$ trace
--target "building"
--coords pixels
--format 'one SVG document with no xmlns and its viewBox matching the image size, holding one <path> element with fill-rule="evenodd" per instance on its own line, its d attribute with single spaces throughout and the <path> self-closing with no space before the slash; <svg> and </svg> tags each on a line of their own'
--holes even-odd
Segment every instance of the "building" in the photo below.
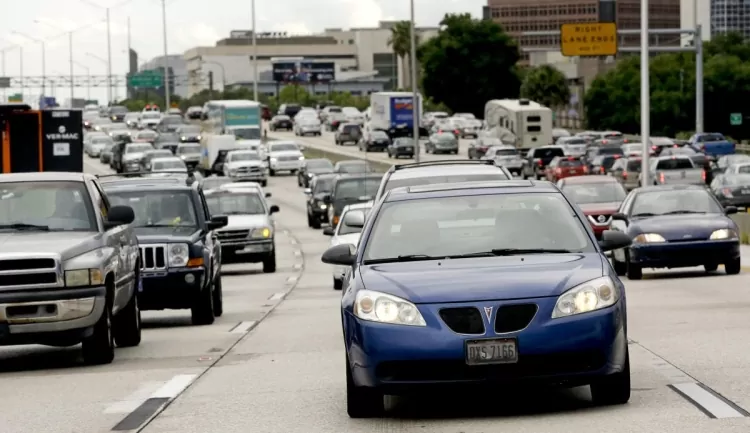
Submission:
<svg viewBox="0 0 750 433">
<path fill-rule="evenodd" d="M 698 4 L 707 3 L 708 15 L 706 22 L 710 22 L 710 27 L 709 31 L 711 36 L 733 32 L 737 32 L 742 34 L 746 38 L 750 37 L 750 2 L 734 0 L 704 0 Z"/>
<path fill-rule="evenodd" d="M 686 29 L 690 29 L 695 28 L 696 24 L 702 25 L 701 33 L 704 41 L 710 40 L 712 32 L 712 24 L 711 15 L 712 4 L 724 0 L 681 0 L 680 8 L 681 28 Z M 690 43 L 691 37 L 683 38 L 685 43 Z M 697 23 L 694 17 L 697 16 Z M 697 9 L 697 15 L 695 12 Z"/>
<path fill-rule="evenodd" d="M 403 86 L 409 81 L 405 62 L 394 55 L 388 42 L 394 22 L 381 22 L 377 28 L 327 29 L 322 34 L 308 35 L 289 35 L 285 33 L 258 33 L 256 39 L 258 79 L 258 87 L 261 94 L 274 95 L 278 87 L 272 77 L 272 59 L 283 58 L 303 58 L 310 61 L 334 62 L 336 79 L 328 86 L 314 86 L 313 93 L 326 93 L 330 90 L 360 93 L 393 89 Z M 197 47 L 186 51 L 183 57 L 186 64 L 188 79 L 188 95 L 194 94 L 208 88 L 205 76 L 212 71 L 214 89 L 232 86 L 253 86 L 253 71 L 252 58 L 254 50 L 252 44 L 252 31 L 231 31 L 230 37 L 219 41 L 212 47 Z M 425 40 L 437 34 L 438 28 L 418 28 L 420 40 Z"/>
<path fill-rule="evenodd" d="M 489 14 L 489 18 L 503 26 L 506 31 L 517 39 L 522 50 L 522 62 L 529 62 L 529 52 L 545 48 L 555 51 L 559 50 L 560 36 L 525 35 L 526 32 L 551 31 L 559 31 L 561 24 L 581 22 L 599 22 L 603 9 L 599 0 L 488 0 L 488 7 L 485 11 L 485 15 Z M 680 0 L 650 0 L 649 27 L 657 29 L 680 28 Z M 619 30 L 640 28 L 640 0 L 616 0 L 615 20 Z M 639 45 L 639 35 L 621 37 L 620 45 L 633 46 Z M 679 45 L 679 38 L 672 40 L 665 40 L 652 39 L 654 44 L 665 45 Z"/>
<path fill-rule="evenodd" d="M 189 83 L 186 63 L 183 55 L 167 55 L 167 63 L 170 73 L 170 94 L 184 98 L 188 97 Z M 139 68 L 139 72 L 148 71 L 157 71 L 163 74 L 165 61 L 163 56 L 159 56 L 143 64 Z M 155 92 L 163 98 L 164 96 L 163 87 Z"/>
</svg>

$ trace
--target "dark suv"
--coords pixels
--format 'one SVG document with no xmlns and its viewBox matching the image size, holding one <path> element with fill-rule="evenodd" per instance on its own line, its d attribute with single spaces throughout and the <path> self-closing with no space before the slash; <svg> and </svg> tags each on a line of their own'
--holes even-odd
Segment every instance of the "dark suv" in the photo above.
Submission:
<svg viewBox="0 0 750 433">
<path fill-rule="evenodd" d="M 523 162 L 522 175 L 524 179 L 533 178 L 540 180 L 544 179 L 546 176 L 546 166 L 556 157 L 561 157 L 565 156 L 563 148 L 558 146 L 543 146 L 540 147 L 529 149 Z"/>
<path fill-rule="evenodd" d="M 193 325 L 213 324 L 214 318 L 223 315 L 223 301 L 221 275 L 221 253 L 220 244 L 216 239 L 215 231 L 227 225 L 228 216 L 211 216 L 200 183 L 183 176 L 159 178 L 109 178 L 101 184 L 111 203 L 119 205 L 125 204 L 133 208 L 136 217 L 132 225 L 139 242 L 142 283 L 139 293 L 140 308 L 144 310 L 191 309 Z"/>
<path fill-rule="evenodd" d="M 382 174 L 348 174 L 346 175 L 340 175 L 334 178 L 330 194 L 325 195 L 323 198 L 327 208 L 328 220 L 333 228 L 338 224 L 341 213 L 347 205 L 367 202 L 372 200 L 378 188 L 382 178 Z"/>
<path fill-rule="evenodd" d="M 328 223 L 328 204 L 326 199 L 331 195 L 334 181 L 339 175 L 337 174 L 322 174 L 314 177 L 309 183 L 309 187 L 305 189 L 305 194 L 307 198 L 307 205 L 306 203 L 308 227 L 319 229 L 322 223 Z"/>
</svg>

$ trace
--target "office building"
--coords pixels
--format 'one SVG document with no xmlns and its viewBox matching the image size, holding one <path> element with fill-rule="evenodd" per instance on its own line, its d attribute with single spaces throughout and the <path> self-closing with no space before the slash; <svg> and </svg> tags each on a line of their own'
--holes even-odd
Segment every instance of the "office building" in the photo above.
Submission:
<svg viewBox="0 0 750 433">
<path fill-rule="evenodd" d="M 710 35 L 715 35 L 736 32 L 741 34 L 746 38 L 750 37 L 750 2 L 746 2 L 741 0 L 703 0 L 699 3 L 709 3 L 708 7 L 710 16 Z"/>
</svg>

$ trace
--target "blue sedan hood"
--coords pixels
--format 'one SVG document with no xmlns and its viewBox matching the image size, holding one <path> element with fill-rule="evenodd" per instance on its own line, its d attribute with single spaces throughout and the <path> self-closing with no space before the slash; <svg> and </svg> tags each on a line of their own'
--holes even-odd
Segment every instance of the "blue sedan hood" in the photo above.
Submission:
<svg viewBox="0 0 750 433">
<path fill-rule="evenodd" d="M 632 220 L 628 230 L 631 235 L 635 235 L 643 233 L 654 233 L 659 234 L 669 241 L 675 241 L 684 240 L 685 236 L 689 236 L 693 239 L 708 239 L 713 231 L 720 229 L 733 228 L 735 223 L 729 218 L 720 214 L 686 214 L 682 215 L 666 215 Z"/>
<path fill-rule="evenodd" d="M 576 285 L 603 276 L 602 257 L 597 253 L 581 254 L 528 255 L 520 256 L 395 263 L 360 266 L 360 273 L 365 289 L 391 294 L 418 303 L 443 303 L 514 299 L 557 296 Z"/>
</svg>

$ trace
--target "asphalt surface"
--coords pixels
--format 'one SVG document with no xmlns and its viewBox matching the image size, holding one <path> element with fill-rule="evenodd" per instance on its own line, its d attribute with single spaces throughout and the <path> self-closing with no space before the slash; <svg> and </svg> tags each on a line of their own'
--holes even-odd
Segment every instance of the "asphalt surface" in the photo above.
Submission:
<svg viewBox="0 0 750 433">
<path fill-rule="evenodd" d="M 303 194 L 293 177 L 273 177 L 268 188 L 281 210 L 276 219 L 279 268 L 276 274 L 262 275 L 259 265 L 234 265 L 224 268 L 225 313 L 213 326 L 191 327 L 188 312 L 144 312 L 145 331 L 140 347 L 118 350 L 111 366 L 81 367 L 77 348 L 13 347 L 0 350 L 0 433 L 97 433 L 109 431 L 142 431 L 150 433 L 346 432 L 483 433 L 505 431 L 537 433 L 654 433 L 721 433 L 750 431 L 750 421 L 744 409 L 750 409 L 750 324 L 746 317 L 750 307 L 750 272 L 728 277 L 720 272 L 707 276 L 701 269 L 647 272 L 644 281 L 624 281 L 627 287 L 633 396 L 629 404 L 617 407 L 590 407 L 587 388 L 555 392 L 500 387 L 493 393 L 390 399 L 388 418 L 377 420 L 351 420 L 346 416 L 344 358 L 339 315 L 340 293 L 332 290 L 331 270 L 319 260 L 330 239 L 306 225 Z M 96 162 L 87 162 L 87 171 L 107 171 Z"/>
</svg>

